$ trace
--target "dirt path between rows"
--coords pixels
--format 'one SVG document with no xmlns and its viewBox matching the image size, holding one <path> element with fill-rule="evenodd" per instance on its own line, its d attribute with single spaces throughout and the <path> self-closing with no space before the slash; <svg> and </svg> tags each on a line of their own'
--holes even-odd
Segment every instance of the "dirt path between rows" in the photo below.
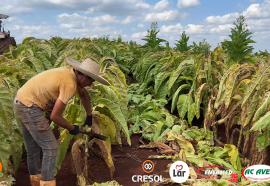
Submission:
<svg viewBox="0 0 270 186">
<path fill-rule="evenodd" d="M 168 164 L 173 163 L 171 160 L 152 160 L 155 164 L 154 171 L 148 174 L 143 171 L 142 167 L 142 163 L 147 160 L 149 155 L 158 155 L 155 149 L 141 149 L 137 148 L 141 145 L 139 142 L 140 134 L 136 134 L 131 136 L 131 146 L 129 146 L 124 140 L 123 145 L 123 152 L 119 150 L 119 149 L 116 145 L 112 146 L 112 156 L 114 156 L 114 162 L 115 168 L 114 179 L 120 184 L 124 186 L 140 186 L 143 182 L 132 182 L 132 175 L 150 175 L 154 174 L 158 175 L 162 175 L 163 178 L 170 178 L 169 173 L 165 171 Z M 90 161 L 88 162 L 89 172 L 89 178 L 94 181 L 99 183 L 106 182 L 111 180 L 107 166 L 104 160 L 90 151 Z M 69 159 L 72 143 L 71 143 L 66 156 L 62 164 L 62 167 L 56 177 L 57 182 L 57 186 L 76 186 L 77 179 L 76 175 L 72 174 Z M 30 182 L 26 159 L 26 153 L 24 153 L 23 156 L 24 161 L 20 162 L 19 171 L 13 176 L 16 180 L 15 186 L 30 186 Z M 133 154 L 138 158 L 125 157 L 126 153 Z M 179 184 L 171 184 L 171 186 L 177 185 Z"/>
</svg>

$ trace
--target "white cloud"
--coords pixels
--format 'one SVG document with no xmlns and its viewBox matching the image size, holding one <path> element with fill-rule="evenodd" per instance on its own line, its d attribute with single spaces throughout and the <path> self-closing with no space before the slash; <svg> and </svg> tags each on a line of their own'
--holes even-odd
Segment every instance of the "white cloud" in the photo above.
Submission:
<svg viewBox="0 0 270 186">
<path fill-rule="evenodd" d="M 9 17 L 9 18 L 3 21 L 3 23 L 7 25 L 11 24 L 15 25 L 15 24 L 19 25 L 18 24 L 20 25 L 25 23 L 25 21 L 16 17 Z"/>
<path fill-rule="evenodd" d="M 146 36 L 147 35 L 147 31 L 143 32 L 133 33 L 131 37 L 133 39 L 140 39 Z"/>
<path fill-rule="evenodd" d="M 204 22 L 208 24 L 224 24 L 233 23 L 239 16 L 239 14 L 237 13 L 229 13 L 231 14 L 227 14 L 223 16 L 210 16 L 205 19 Z"/>
<path fill-rule="evenodd" d="M 138 24 L 138 27 L 143 28 L 145 26 L 142 24 Z"/>
<path fill-rule="evenodd" d="M 75 26 L 72 24 L 60 24 L 60 28 L 73 28 Z"/>
<path fill-rule="evenodd" d="M 179 18 L 184 19 L 189 15 L 186 13 L 185 13 L 181 15 L 180 14 L 177 10 L 171 10 L 169 11 L 165 11 L 161 13 L 153 13 L 147 14 L 144 21 L 149 22 L 158 21 L 156 22 L 161 21 L 172 21 L 179 20 Z"/>
<path fill-rule="evenodd" d="M 83 13 L 88 14 L 93 14 L 94 12 L 94 8 L 92 7 L 90 8 L 86 11 Z"/>
<path fill-rule="evenodd" d="M 163 0 L 159 1 L 159 2 L 155 4 L 154 9 L 156 11 L 162 11 L 168 8 L 169 4 L 168 0 Z"/>
<path fill-rule="evenodd" d="M 210 32 L 213 33 L 221 33 L 228 32 L 235 26 L 232 24 L 228 24 L 224 25 L 218 25 L 217 27 L 210 29 Z"/>
<path fill-rule="evenodd" d="M 188 24 L 185 28 L 187 34 L 198 34 L 206 32 L 205 31 L 205 28 L 204 30 L 203 25 L 200 25 Z"/>
<path fill-rule="evenodd" d="M 35 8 L 44 8 L 48 10 L 60 10 L 64 11 L 83 12 L 86 14 L 94 14 L 92 13 L 101 14 L 108 14 L 112 16 L 118 16 L 135 15 L 140 16 L 143 8 L 143 10 L 148 10 L 152 7 L 150 5 L 144 2 L 144 0 L 2 0 L 0 10 L 0 12 L 6 14 L 10 15 L 17 14 L 24 14 L 33 12 Z"/>
<path fill-rule="evenodd" d="M 128 24 L 137 20 L 132 16 L 127 16 L 127 18 L 121 22 L 123 23 L 121 24 Z"/>
<path fill-rule="evenodd" d="M 0 10 L 1 14 L 13 15 L 20 14 L 27 14 L 33 12 L 34 9 L 30 7 L 27 7 L 21 6 L 17 3 L 15 2 L 9 1 L 7 2 L 0 2 L 1 3 Z"/>
<path fill-rule="evenodd" d="M 140 3 L 136 4 L 136 7 L 146 9 L 150 9 L 151 6 L 149 4 L 145 3 Z"/>
<path fill-rule="evenodd" d="M 97 35 L 93 35 L 89 37 L 92 39 L 95 38 L 99 38 L 99 36 Z"/>
<path fill-rule="evenodd" d="M 89 30 L 87 29 L 70 29 L 69 32 L 72 33 L 82 33 L 89 32 Z"/>
<path fill-rule="evenodd" d="M 248 7 L 247 10 L 243 12 L 243 15 L 247 18 L 252 19 L 261 18 L 265 18 L 270 17 L 270 0 L 266 0 L 261 4 L 253 4 Z"/>
<path fill-rule="evenodd" d="M 97 26 L 112 23 L 119 23 L 120 21 L 116 19 L 116 16 L 106 15 L 99 16 L 93 17 L 82 16 L 77 14 L 78 13 L 70 14 L 72 15 L 64 13 L 57 16 L 57 20 L 60 25 L 63 24 L 68 24 L 73 25 L 74 28 L 79 28 L 83 26 L 84 24 L 84 28 L 86 26 L 92 25 Z"/>
<path fill-rule="evenodd" d="M 110 29 L 110 27 L 106 26 L 108 27 L 95 27 L 93 30 L 93 31 L 98 32 L 108 32 Z"/>
<path fill-rule="evenodd" d="M 270 30 L 270 19 L 260 19 L 256 20 L 254 19 L 250 19 L 252 20 L 248 20 L 248 25 L 250 30 L 256 30 L 254 31 L 261 30 Z"/>
<path fill-rule="evenodd" d="M 183 28 L 181 24 L 179 23 L 175 25 L 168 25 L 170 26 L 163 25 L 160 30 L 160 33 L 168 34 L 171 33 L 178 33 L 182 32 Z"/>
<path fill-rule="evenodd" d="M 180 9 L 182 9 L 192 7 L 197 6 L 201 4 L 199 0 L 178 0 L 177 8 L 178 7 Z"/>
</svg>

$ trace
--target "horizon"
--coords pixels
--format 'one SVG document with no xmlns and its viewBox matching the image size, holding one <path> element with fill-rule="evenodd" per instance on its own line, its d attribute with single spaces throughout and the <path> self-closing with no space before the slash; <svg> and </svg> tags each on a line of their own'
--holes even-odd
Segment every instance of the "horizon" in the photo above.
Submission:
<svg viewBox="0 0 270 186">
<path fill-rule="evenodd" d="M 86 37 L 89 38 L 100 37 L 109 35 L 110 39 L 117 38 L 120 34 L 123 41 L 128 41 L 132 40 L 139 44 L 145 43 L 142 39 L 146 34 L 152 22 L 158 22 L 159 37 L 168 41 L 171 47 L 175 47 L 176 39 L 177 41 L 184 30 L 189 37 L 189 46 L 194 42 L 198 43 L 204 39 L 211 45 L 211 51 L 215 48 L 225 39 L 230 40 L 229 35 L 234 26 L 233 24 L 240 15 L 245 15 L 249 30 L 253 33 L 252 38 L 256 43 L 251 45 L 254 47 L 253 53 L 270 49 L 268 42 L 270 34 L 270 0 L 248 0 L 234 1 L 192 0 L 177 0 L 179 1 L 165 0 L 156 1 L 150 0 L 94 0 L 90 1 L 78 0 L 59 0 L 55 1 L 47 0 L 40 1 L 34 0 L 18 1 L 20 0 L 3 0 L 3 5 L 0 9 L 0 13 L 9 15 L 9 18 L 2 20 L 6 31 L 10 30 L 11 36 L 15 38 L 17 44 L 21 43 L 24 38 L 31 37 L 46 39 L 56 36 L 69 39 Z"/>
</svg>

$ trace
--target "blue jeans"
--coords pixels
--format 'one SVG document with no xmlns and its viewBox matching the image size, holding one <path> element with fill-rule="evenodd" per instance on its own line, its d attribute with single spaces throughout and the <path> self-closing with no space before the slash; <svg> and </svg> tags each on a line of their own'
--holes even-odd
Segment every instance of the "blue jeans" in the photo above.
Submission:
<svg viewBox="0 0 270 186">
<path fill-rule="evenodd" d="M 26 143 L 27 155 L 27 163 L 29 174 L 32 175 L 42 174 L 42 181 L 50 181 L 54 180 L 55 167 L 57 154 L 59 146 L 47 120 L 44 115 L 44 111 L 38 107 L 28 107 L 23 104 L 15 97 L 14 102 L 14 109 L 17 116 L 20 121 L 23 135 L 24 139 Z M 42 148 L 43 154 L 42 166 L 41 168 L 40 156 L 40 152 Z"/>
</svg>

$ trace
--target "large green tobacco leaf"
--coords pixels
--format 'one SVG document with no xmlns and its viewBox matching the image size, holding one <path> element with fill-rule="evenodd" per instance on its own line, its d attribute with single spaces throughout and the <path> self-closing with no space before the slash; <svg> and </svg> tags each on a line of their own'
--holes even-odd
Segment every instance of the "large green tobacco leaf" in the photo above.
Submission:
<svg viewBox="0 0 270 186">
<path fill-rule="evenodd" d="M 108 181 L 110 182 L 102 183 L 98 183 L 96 182 L 92 185 L 90 186 L 122 186 L 120 184 L 115 181 Z"/>
<path fill-rule="evenodd" d="M 187 84 L 183 84 L 185 85 L 181 85 L 174 94 L 173 97 L 172 101 L 171 114 L 175 108 L 177 101 L 178 100 L 179 100 L 180 95 L 178 98 L 178 96 L 181 90 L 186 89 L 190 89 L 191 86 Z"/>
<path fill-rule="evenodd" d="M 30 57 L 26 57 L 24 60 L 24 62 L 30 62 L 33 66 L 36 72 L 39 73 L 43 72 L 45 70 L 41 61 L 37 58 L 33 56 L 28 56 Z"/>
<path fill-rule="evenodd" d="M 254 123 L 252 129 L 251 127 L 250 131 L 260 131 L 264 129 L 270 129 L 270 111 L 268 112 L 256 122 Z"/>
<path fill-rule="evenodd" d="M 235 87 L 237 82 L 238 82 L 238 77 L 242 69 L 245 69 L 248 65 L 249 64 L 244 64 L 240 66 L 236 66 L 229 75 L 229 76 L 226 82 L 225 89 L 225 99 L 224 97 L 225 103 L 225 107 L 228 108 L 228 107 L 231 102 L 233 91 Z"/>
<path fill-rule="evenodd" d="M 163 84 L 164 87 L 164 85 L 163 82 L 169 77 L 171 73 L 169 72 L 161 72 L 163 73 L 159 73 L 156 78 L 155 81 L 155 91 L 157 94 L 159 90 L 162 84 Z M 165 82 L 165 86 L 166 84 L 168 82 Z"/>
<path fill-rule="evenodd" d="M 191 124 L 193 119 L 195 115 L 195 110 L 196 104 L 194 103 L 192 103 L 188 110 L 188 123 Z"/>
<path fill-rule="evenodd" d="M 224 151 L 227 151 L 230 158 L 230 161 L 233 166 L 235 170 L 241 171 L 242 170 L 241 161 L 240 161 L 238 149 L 237 150 L 236 146 L 228 144 L 225 144 L 224 149 Z"/>
<path fill-rule="evenodd" d="M 258 73 L 258 75 L 252 79 L 252 82 L 251 86 L 246 94 L 246 96 L 245 96 L 241 106 L 242 109 L 244 106 L 248 101 L 255 91 L 257 87 L 260 83 L 263 78 L 266 78 L 265 74 L 267 73 L 270 67 L 270 66 L 266 68 L 263 72 L 264 73 Z"/>
<path fill-rule="evenodd" d="M 12 144 L 11 148 L 12 160 L 14 166 L 14 170 L 17 171 L 19 167 L 19 164 L 21 160 L 23 151 L 22 149 L 23 139 L 21 135 L 14 131 L 13 135 L 12 136 Z"/>
<path fill-rule="evenodd" d="M 167 82 L 165 81 L 163 81 L 158 90 L 156 93 L 157 100 L 158 99 L 162 99 L 160 98 L 165 99 L 166 98 L 167 92 Z"/>
<path fill-rule="evenodd" d="M 183 119 L 184 119 L 185 116 L 187 111 L 188 111 L 189 97 L 188 95 L 182 94 L 184 95 L 180 95 L 178 99 L 177 106 L 178 113 L 180 118 Z"/>
<path fill-rule="evenodd" d="M 203 95 L 203 91 L 208 88 L 207 84 L 205 83 L 200 86 L 198 91 L 195 96 L 195 113 L 198 120 L 200 116 L 200 107 Z"/>
<path fill-rule="evenodd" d="M 154 141 L 155 138 L 154 138 L 157 131 L 157 126 L 154 124 L 152 124 L 148 123 L 148 124 L 144 129 L 142 135 L 143 138 L 148 140 L 150 141 Z M 143 121 L 146 122 L 148 121 Z"/>
<path fill-rule="evenodd" d="M 270 94 L 268 91 L 268 96 L 266 97 L 265 98 L 262 102 L 262 104 L 257 110 L 254 116 L 253 121 L 257 121 L 266 111 L 270 105 Z"/>
<path fill-rule="evenodd" d="M 261 94 L 263 89 L 259 89 L 261 90 L 256 91 L 253 96 L 249 105 L 247 109 L 247 117 L 243 119 L 243 124 L 242 122 L 243 127 L 247 126 L 253 116 L 253 115 L 256 110 Z"/>
<path fill-rule="evenodd" d="M 192 57 L 191 59 L 183 61 L 184 62 L 180 63 L 179 67 L 173 72 L 172 73 L 168 82 L 168 92 L 169 94 L 170 90 L 178 78 L 181 73 L 188 68 L 189 68 L 191 67 L 189 66 L 194 64 L 194 60 Z"/>
<path fill-rule="evenodd" d="M 162 127 L 165 125 L 160 121 L 157 121 L 156 127 L 157 127 L 156 133 L 154 135 L 153 141 L 157 141 L 158 138 L 161 134 Z"/>
<path fill-rule="evenodd" d="M 165 141 L 171 141 L 176 140 L 180 147 L 184 149 L 186 149 L 184 150 L 188 153 L 194 154 L 195 152 L 195 150 L 193 146 L 184 136 L 177 134 L 175 134 L 171 132 L 167 132 L 165 135 L 167 136 L 167 140 Z"/>
<path fill-rule="evenodd" d="M 11 141 L 6 139 L 8 138 L 6 137 L 5 137 L 3 133 L 0 133 L 0 162 L 1 162 L 3 167 L 3 171 L 4 173 L 7 172 L 8 168 L 8 163 L 11 151 Z"/>
<path fill-rule="evenodd" d="M 96 102 L 96 103 L 105 105 L 110 111 L 114 116 L 120 124 L 122 129 L 123 129 L 123 131 L 127 138 L 128 144 L 131 145 L 130 137 L 129 134 L 127 126 L 127 122 L 121 110 L 118 105 L 117 105 L 111 101 L 107 99 L 101 98 L 94 101 Z"/>
<path fill-rule="evenodd" d="M 270 130 L 268 130 L 264 132 L 263 133 L 256 136 L 257 142 L 256 140 L 256 145 L 258 149 L 259 153 L 260 152 L 268 146 L 270 145 Z"/>
<path fill-rule="evenodd" d="M 9 89 L 6 87 L 0 82 L 0 122 L 1 120 L 4 125 L 5 123 L 5 127 L 6 129 L 10 128 L 11 122 L 11 120 L 14 114 L 13 113 L 13 102 L 11 98 L 11 96 L 9 92 Z"/>
<path fill-rule="evenodd" d="M 229 70 L 227 70 L 225 74 L 222 77 L 221 82 L 220 80 L 218 91 L 219 89 L 218 94 L 218 95 L 215 102 L 214 108 L 217 109 L 219 105 L 220 105 L 223 100 L 224 102 L 225 90 L 225 83 L 228 77 L 231 72 L 235 67 L 240 66 L 237 64 L 233 65 L 232 65 Z"/>
</svg>

